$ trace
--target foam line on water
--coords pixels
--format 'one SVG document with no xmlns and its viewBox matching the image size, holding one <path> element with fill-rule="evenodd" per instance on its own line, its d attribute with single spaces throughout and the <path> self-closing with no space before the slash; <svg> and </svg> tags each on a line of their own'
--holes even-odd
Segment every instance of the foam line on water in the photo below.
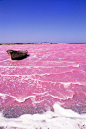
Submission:
<svg viewBox="0 0 86 129">
<path fill-rule="evenodd" d="M 1 66 L 0 64 L 0 67 L 11 67 L 9 68 L 14 67 L 18 67 L 22 68 L 23 66 L 23 68 L 32 67 L 36 68 L 41 67 L 45 68 L 49 67 L 47 68 L 55 67 L 57 66 L 55 65 L 48 66 L 46 65 L 47 66 L 43 65 L 36 65 L 35 67 L 35 63 L 32 65 L 27 66 L 23 65 L 22 67 L 20 66 L 15 66 L 17 65 L 11 66 L 12 65 L 8 66 L 3 66 L 5 65 Z M 74 65 L 58 65 L 57 67 L 65 67 L 63 68 L 67 67 L 65 68 L 70 67 L 79 67 L 81 65 L 77 64 L 72 64 Z M 33 65 L 34 65 L 34 66 L 33 67 Z"/>
<path fill-rule="evenodd" d="M 38 76 L 51 75 L 57 75 L 62 74 L 73 73 L 77 71 L 75 70 L 71 70 L 69 71 L 65 71 L 57 73 L 46 73 L 48 72 L 44 73 L 40 74 L 42 73 L 36 73 L 29 75 L 25 74 L 27 75 L 14 74 L 16 75 L 5 74 L 1 74 L 1 76 L 35 76 L 40 75 Z M 81 70 L 77 70 L 78 73 L 84 73 L 84 76 L 86 72 Z"/>
<path fill-rule="evenodd" d="M 68 88 L 71 84 L 76 84 L 86 86 L 86 82 L 80 82 L 76 81 L 78 82 L 59 82 L 59 83 L 64 85 L 64 88 Z"/>
<path fill-rule="evenodd" d="M 52 98 L 56 98 L 61 100 L 70 99 L 68 98 L 73 98 L 73 94 L 74 96 L 73 91 L 71 95 L 70 93 L 70 96 L 67 96 L 63 97 L 65 96 L 62 97 L 56 96 L 49 94 Z"/>
<path fill-rule="evenodd" d="M 0 60 L 0 62 L 7 61 L 11 59 L 7 59 L 5 60 Z"/>
<path fill-rule="evenodd" d="M 39 96 L 42 95 L 40 96 L 47 94 L 49 92 L 45 92 L 41 93 L 33 93 L 33 94 L 38 96 L 39 94 Z"/>
<path fill-rule="evenodd" d="M 18 102 L 20 103 L 25 101 L 26 99 L 30 98 L 34 98 L 35 100 L 35 96 L 34 95 L 23 98 L 18 98 L 11 95 L 10 94 L 6 94 L 0 93 L 0 97 L 3 99 L 6 99 L 6 97 L 10 97 L 14 99 Z"/>
</svg>

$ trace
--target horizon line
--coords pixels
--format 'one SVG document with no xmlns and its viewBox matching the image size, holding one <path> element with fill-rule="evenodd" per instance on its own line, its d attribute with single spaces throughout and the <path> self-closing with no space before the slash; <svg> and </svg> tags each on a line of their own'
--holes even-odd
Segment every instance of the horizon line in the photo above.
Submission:
<svg viewBox="0 0 86 129">
<path fill-rule="evenodd" d="M 21 43 L 17 42 L 19 43 L 15 42 L 17 43 L 0 43 L 0 45 L 6 45 L 10 44 L 8 45 L 13 44 L 86 44 L 86 43 L 58 43 L 46 42 L 39 42 L 35 43 L 37 42 L 33 42 L 29 43 L 31 42 L 27 43 Z"/>
</svg>

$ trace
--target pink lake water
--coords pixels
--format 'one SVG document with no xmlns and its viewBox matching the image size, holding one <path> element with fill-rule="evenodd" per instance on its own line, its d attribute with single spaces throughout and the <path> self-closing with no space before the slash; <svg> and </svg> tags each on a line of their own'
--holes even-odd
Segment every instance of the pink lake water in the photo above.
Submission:
<svg viewBox="0 0 86 129">
<path fill-rule="evenodd" d="M 85 117 L 86 109 L 86 44 L 30 44 L 26 45 L 27 44 L 23 45 L 0 45 L 0 105 L 1 117 L 0 126 L 8 127 L 9 129 L 9 126 L 14 126 L 9 123 L 9 118 L 12 124 L 13 121 L 15 123 L 15 127 L 20 127 L 25 126 L 22 128 L 32 129 L 39 128 L 46 129 L 50 129 L 55 126 L 55 129 L 60 128 L 58 129 L 63 129 L 65 126 L 65 129 L 69 128 L 71 125 L 71 129 L 86 129 L 86 120 L 85 122 L 86 116 Z M 7 53 L 5 51 L 9 49 L 20 50 L 28 50 L 28 54 L 31 54 L 28 57 L 22 60 L 11 60 Z M 37 124 L 38 122 L 39 120 L 39 124 Z M 21 123 L 18 122 L 21 121 Z M 30 123 L 27 122 L 30 121 Z M 76 117 L 76 122 L 75 120 Z M 84 120 L 84 125 L 83 123 Z"/>
</svg>

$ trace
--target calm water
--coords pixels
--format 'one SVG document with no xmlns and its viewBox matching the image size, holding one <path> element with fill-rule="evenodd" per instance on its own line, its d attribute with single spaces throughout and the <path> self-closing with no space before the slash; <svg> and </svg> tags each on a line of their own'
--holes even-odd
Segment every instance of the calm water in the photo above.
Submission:
<svg viewBox="0 0 86 129">
<path fill-rule="evenodd" d="M 15 127 L 19 128 L 32 129 L 40 128 L 45 129 L 58 129 L 56 128 L 63 129 L 86 129 L 86 44 L 49 44 L 41 45 L 35 44 L 29 45 L 0 45 L 0 109 L 1 113 L 0 118 L 0 126 L 3 126 L 9 128 Z M 11 60 L 7 53 L 5 51 L 9 49 L 20 50 L 28 50 L 28 54 L 31 54 L 26 59 L 15 61 L 17 60 Z"/>
</svg>

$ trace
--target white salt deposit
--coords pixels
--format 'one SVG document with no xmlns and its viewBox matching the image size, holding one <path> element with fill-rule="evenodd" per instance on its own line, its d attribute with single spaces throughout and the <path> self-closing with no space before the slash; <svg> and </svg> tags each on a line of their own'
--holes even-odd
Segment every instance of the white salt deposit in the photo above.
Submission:
<svg viewBox="0 0 86 129">
<path fill-rule="evenodd" d="M 56 104 L 54 104 L 54 112 L 50 111 L 48 111 L 43 114 L 36 114 L 32 115 L 28 114 L 25 114 L 17 118 L 4 118 L 1 111 L 0 116 L 0 127 L 3 127 L 7 129 L 13 129 L 11 128 L 22 129 L 86 129 L 86 114 L 82 115 L 79 114 L 71 110 L 62 108 L 60 105 Z"/>
</svg>

